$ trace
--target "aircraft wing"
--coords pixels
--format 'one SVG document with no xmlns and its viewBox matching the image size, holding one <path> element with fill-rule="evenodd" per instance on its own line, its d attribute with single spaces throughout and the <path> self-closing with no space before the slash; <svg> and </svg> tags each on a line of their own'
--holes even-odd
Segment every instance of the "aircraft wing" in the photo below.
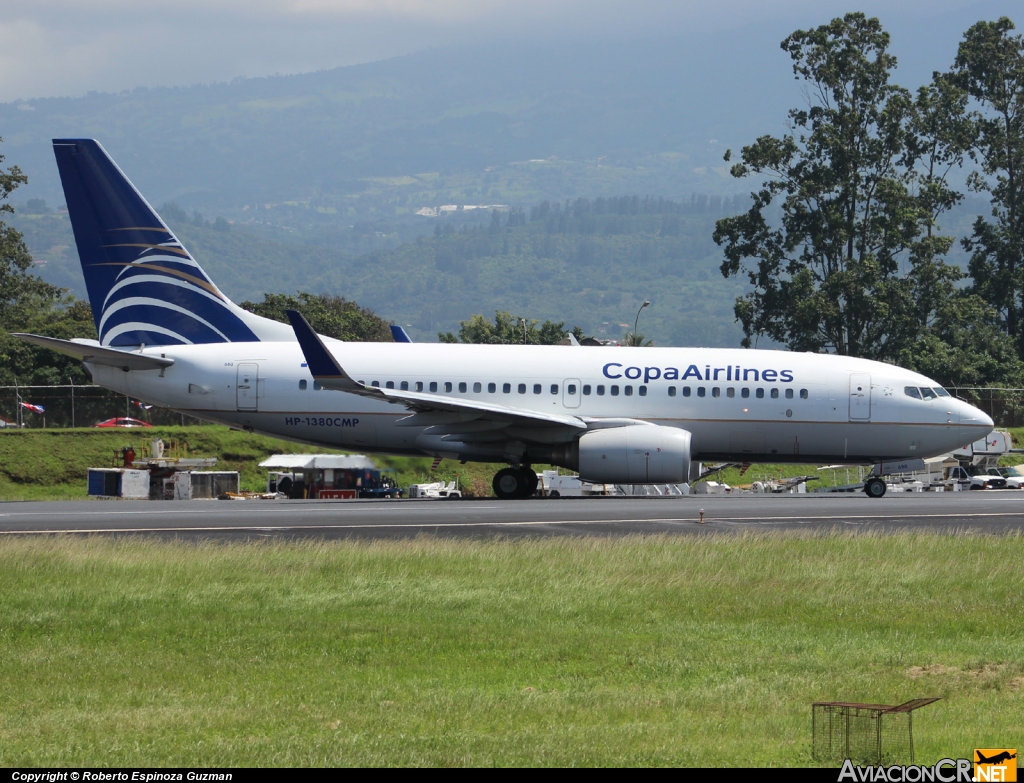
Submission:
<svg viewBox="0 0 1024 783">
<path fill-rule="evenodd" d="M 174 363 L 173 359 L 100 346 L 97 341 L 70 341 L 27 333 L 10 333 L 15 337 L 27 342 L 94 364 L 121 368 L 125 371 L 162 369 L 170 366 Z"/>
<path fill-rule="evenodd" d="M 404 406 L 417 414 L 441 413 L 456 414 L 457 419 L 463 421 L 484 419 L 507 424 L 534 427 L 544 426 L 567 427 L 586 430 L 588 425 L 582 418 L 569 415 L 539 412 L 475 400 L 418 392 L 381 388 L 358 383 L 340 365 L 320 338 L 300 313 L 289 309 L 287 313 L 311 373 L 324 388 L 343 391 Z M 419 421 L 409 423 L 419 425 L 424 417 Z"/>
</svg>

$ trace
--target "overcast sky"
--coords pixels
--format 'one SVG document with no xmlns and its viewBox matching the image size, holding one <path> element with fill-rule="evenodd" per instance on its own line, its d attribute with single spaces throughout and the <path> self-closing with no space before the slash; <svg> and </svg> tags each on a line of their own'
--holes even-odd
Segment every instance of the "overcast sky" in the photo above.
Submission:
<svg viewBox="0 0 1024 783">
<path fill-rule="evenodd" d="M 950 14 L 976 20 L 1014 11 L 1016 3 L 999 0 L 901 0 L 897 2 L 814 0 L 444 0 L 3 0 L 0 16 L 0 101 L 83 94 L 89 91 L 118 91 L 139 86 L 166 86 L 227 81 L 233 78 L 304 72 L 382 59 L 434 46 L 505 39 L 598 39 L 700 34 L 752 24 L 811 27 L 850 10 L 864 10 L 912 35 L 918 22 Z"/>
</svg>

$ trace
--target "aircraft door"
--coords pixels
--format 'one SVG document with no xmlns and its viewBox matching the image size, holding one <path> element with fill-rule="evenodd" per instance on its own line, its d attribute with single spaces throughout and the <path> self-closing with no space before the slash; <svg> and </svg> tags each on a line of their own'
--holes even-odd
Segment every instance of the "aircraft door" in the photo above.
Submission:
<svg viewBox="0 0 1024 783">
<path fill-rule="evenodd" d="M 579 379 L 566 379 L 563 383 L 563 403 L 566 408 L 576 408 L 580 406 L 581 391 L 581 387 Z"/>
<path fill-rule="evenodd" d="M 259 387 L 258 364 L 254 363 L 239 363 L 237 367 L 236 392 L 238 410 L 256 411 L 258 407 L 258 391 Z"/>
<path fill-rule="evenodd" d="M 850 389 L 849 420 L 854 421 L 869 421 L 871 404 L 871 376 L 867 374 L 852 373 L 850 377 Z"/>
</svg>

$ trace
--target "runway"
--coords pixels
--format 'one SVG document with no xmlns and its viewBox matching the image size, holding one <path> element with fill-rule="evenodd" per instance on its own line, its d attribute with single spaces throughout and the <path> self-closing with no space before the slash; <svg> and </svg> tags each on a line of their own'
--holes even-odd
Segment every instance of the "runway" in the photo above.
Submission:
<svg viewBox="0 0 1024 783">
<path fill-rule="evenodd" d="M 532 499 L 520 501 L 476 500 L 255 501 L 120 501 L 0 502 L 0 538 L 37 535 L 112 535 L 155 536 L 199 540 L 289 538 L 348 538 L 371 539 L 406 538 L 425 534 L 452 537 L 506 537 L 562 535 L 615 536 L 634 534 L 698 535 L 752 531 L 824 531 L 836 529 L 864 532 L 924 531 L 945 532 L 969 530 L 998 535 L 1024 532 L 1024 491 L 892 494 L 878 500 L 861 495 L 770 495 Z"/>
</svg>

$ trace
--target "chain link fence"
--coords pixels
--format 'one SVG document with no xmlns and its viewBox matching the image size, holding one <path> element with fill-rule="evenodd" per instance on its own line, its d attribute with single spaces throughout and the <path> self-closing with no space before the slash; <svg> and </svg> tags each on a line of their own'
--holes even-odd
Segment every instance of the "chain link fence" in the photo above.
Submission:
<svg viewBox="0 0 1024 783">
<path fill-rule="evenodd" d="M 976 406 L 991 416 L 997 427 L 1004 428 L 1024 426 L 1024 389 L 1012 388 L 970 387 L 947 387 L 950 393 Z"/>
<path fill-rule="evenodd" d="M 49 428 L 88 427 L 115 417 L 130 417 L 155 425 L 191 425 L 208 424 L 208 422 L 167 409 L 154 406 L 147 409 L 135 399 L 95 385 L 68 384 L 47 386 L 0 386 L 0 415 L 3 425 L 28 428 Z"/>
<path fill-rule="evenodd" d="M 22 425 L 26 428 L 61 427 L 87 427 L 114 417 L 131 417 L 156 425 L 195 425 L 207 422 L 163 408 L 144 409 L 135 399 L 92 384 L 84 385 L 69 384 L 48 386 L 0 386 L 0 417 L 16 426 Z M 971 403 L 991 416 L 997 427 L 1024 427 L 1024 389 L 981 387 L 949 387 L 948 392 Z M 21 405 L 21 402 L 45 408 L 42 414 Z"/>
</svg>

